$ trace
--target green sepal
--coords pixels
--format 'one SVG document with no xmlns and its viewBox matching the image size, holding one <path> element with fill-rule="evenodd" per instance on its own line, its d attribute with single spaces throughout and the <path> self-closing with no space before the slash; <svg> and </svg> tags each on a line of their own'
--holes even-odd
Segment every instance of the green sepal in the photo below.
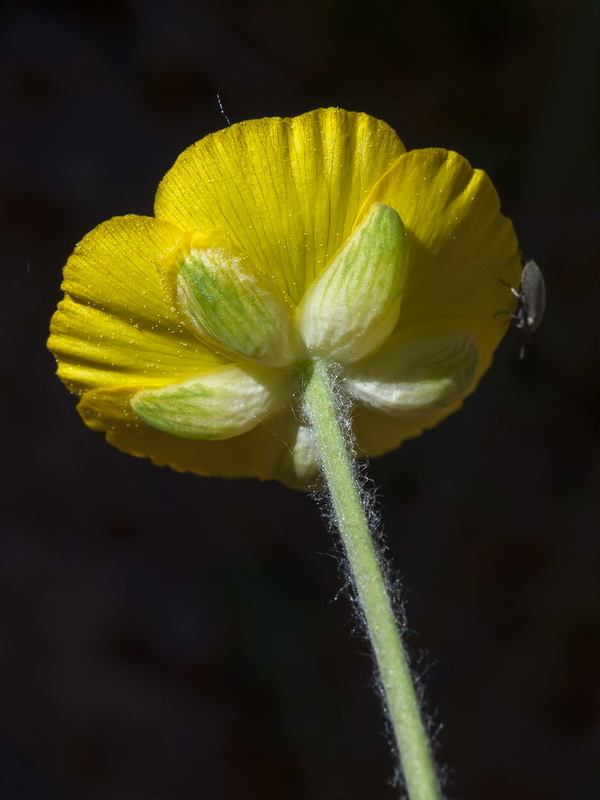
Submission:
<svg viewBox="0 0 600 800">
<path fill-rule="evenodd" d="M 387 205 L 375 203 L 361 223 L 326 269 L 307 291 L 296 312 L 295 323 L 299 347 L 308 358 L 322 358 L 342 364 L 348 364 L 361 359 L 377 350 L 393 331 L 399 316 L 406 271 L 407 240 L 402 221 L 396 211 Z"/>
<path fill-rule="evenodd" d="M 137 416 L 148 425 L 175 436 L 197 440 L 213 440 L 226 439 L 247 432 L 289 402 L 292 389 L 292 376 L 287 370 L 255 367 L 243 369 L 234 365 L 223 367 L 194 379 L 153 389 L 142 390 L 132 397 L 131 405 Z"/>
</svg>

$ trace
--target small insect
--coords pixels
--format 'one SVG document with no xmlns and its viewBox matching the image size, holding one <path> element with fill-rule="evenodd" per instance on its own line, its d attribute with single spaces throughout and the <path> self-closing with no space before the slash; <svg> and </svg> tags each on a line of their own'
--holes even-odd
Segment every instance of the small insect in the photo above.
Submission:
<svg viewBox="0 0 600 800">
<path fill-rule="evenodd" d="M 521 338 L 520 359 L 524 358 L 526 342 L 540 324 L 545 308 L 546 303 L 545 282 L 541 270 L 533 260 L 529 260 L 525 264 L 522 271 L 520 287 L 518 291 L 503 281 L 518 299 L 518 305 L 515 313 L 511 315 L 515 322 L 516 328 Z"/>
</svg>

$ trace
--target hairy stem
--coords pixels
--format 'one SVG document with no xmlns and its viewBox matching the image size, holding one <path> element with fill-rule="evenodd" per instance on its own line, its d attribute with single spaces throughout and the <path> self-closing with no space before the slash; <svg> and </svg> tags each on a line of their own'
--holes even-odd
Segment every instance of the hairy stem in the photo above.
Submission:
<svg viewBox="0 0 600 800">
<path fill-rule="evenodd" d="M 304 409 L 312 430 L 319 454 L 321 469 L 329 491 L 338 526 L 374 653 L 389 715 L 395 735 L 409 800 L 441 800 L 427 738 L 399 629 L 394 616 L 386 582 L 370 528 L 350 448 L 334 387 L 330 366 L 325 361 L 316 361 L 310 366 L 304 392 Z"/>
</svg>

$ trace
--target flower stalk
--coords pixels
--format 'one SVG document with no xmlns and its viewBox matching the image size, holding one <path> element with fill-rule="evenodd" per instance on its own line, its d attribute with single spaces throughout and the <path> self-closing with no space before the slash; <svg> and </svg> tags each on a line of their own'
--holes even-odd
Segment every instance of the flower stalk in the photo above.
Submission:
<svg viewBox="0 0 600 800">
<path fill-rule="evenodd" d="M 374 654 L 400 756 L 400 761 L 410 800 L 440 800 L 441 796 L 426 734 L 399 629 L 394 615 L 386 581 L 381 566 L 381 556 L 377 553 L 350 449 L 349 437 L 345 432 L 331 366 L 325 360 L 317 360 L 309 367 L 304 390 L 304 410 L 312 431 L 319 457 L 321 470 L 330 494 L 337 524 L 348 560 L 350 570 Z"/>
</svg>

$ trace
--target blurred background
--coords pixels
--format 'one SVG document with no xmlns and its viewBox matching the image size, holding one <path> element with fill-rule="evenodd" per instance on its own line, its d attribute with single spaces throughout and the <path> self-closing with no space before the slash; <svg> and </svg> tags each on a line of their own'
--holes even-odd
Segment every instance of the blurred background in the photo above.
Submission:
<svg viewBox="0 0 600 800">
<path fill-rule="evenodd" d="M 335 105 L 381 117 L 396 129 L 407 147 L 440 146 L 457 150 L 491 175 L 526 256 L 537 260 L 546 275 L 547 314 L 522 362 L 514 330 L 508 333 L 478 391 L 452 419 L 368 466 L 379 493 L 390 558 L 403 586 L 411 651 L 425 690 L 439 761 L 446 769 L 448 798 L 466 800 L 591 800 L 600 796 L 597 766 L 598 412 L 596 337 L 591 315 L 598 247 L 594 237 L 598 6 L 586 0 L 362 0 L 254 0 L 145 0 L 54 2 L 5 0 L 0 5 L 2 184 L 0 339 L 2 350 L 2 536 L 0 540 L 0 800 L 180 800 L 390 800 L 398 797 L 367 645 L 357 631 L 337 560 L 335 543 L 311 497 L 270 482 L 209 480 L 175 473 L 120 453 L 84 427 L 45 347 L 50 316 L 59 300 L 62 267 L 76 242 L 98 222 L 123 213 L 151 214 L 156 185 L 184 147 L 227 124 L 218 101 L 232 122 Z"/>
</svg>

